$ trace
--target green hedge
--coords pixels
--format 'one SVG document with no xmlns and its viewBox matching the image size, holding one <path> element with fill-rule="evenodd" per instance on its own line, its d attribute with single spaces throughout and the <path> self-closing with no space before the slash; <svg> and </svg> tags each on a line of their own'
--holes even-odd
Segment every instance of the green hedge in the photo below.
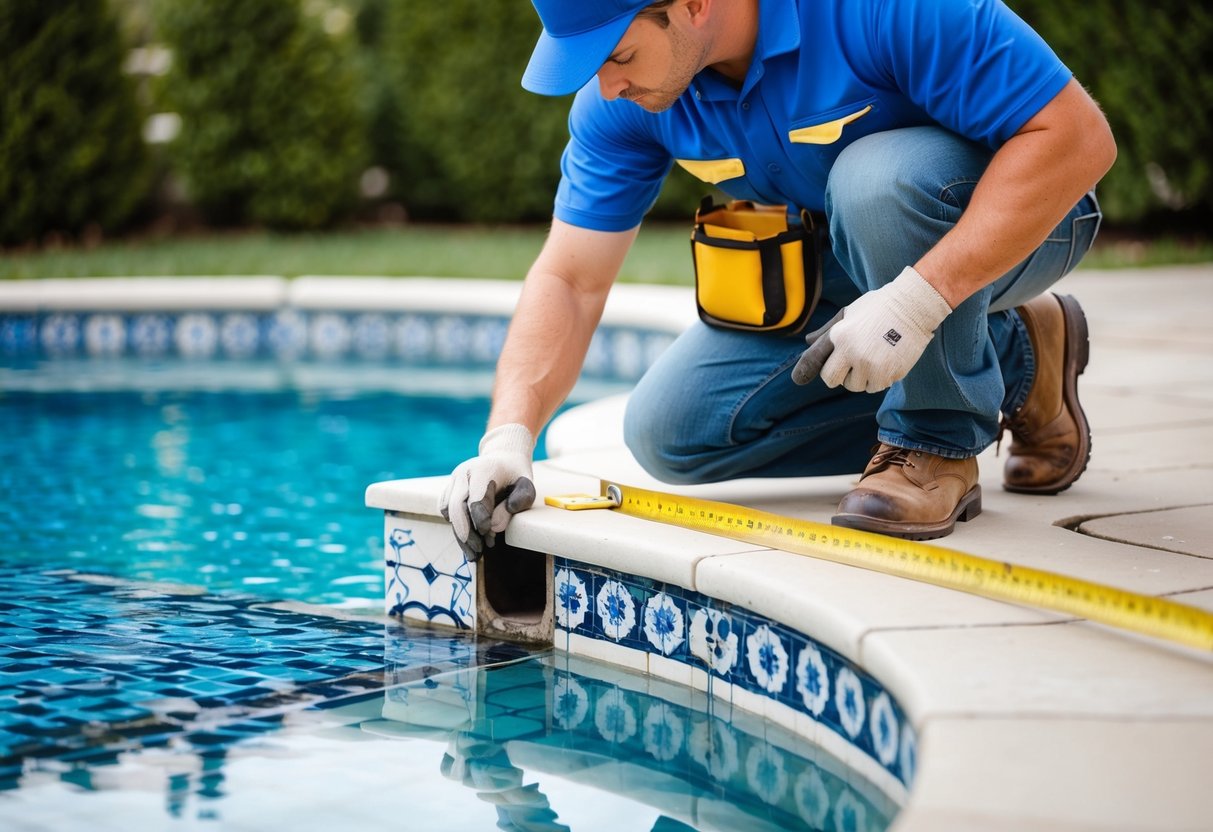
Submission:
<svg viewBox="0 0 1213 832">
<path fill-rule="evenodd" d="M 182 116 L 182 131 L 170 146 L 170 155 L 191 199 L 209 221 L 219 224 L 248 223 L 283 229 L 305 229 L 326 226 L 346 216 L 356 204 L 358 179 L 366 160 L 366 122 L 362 96 L 363 88 L 352 53 L 352 30 L 335 36 L 323 30 L 320 19 L 304 13 L 299 0 L 208 0 L 204 2 L 162 1 L 155 8 L 159 34 L 173 50 L 173 65 L 164 87 L 165 106 Z"/>
<path fill-rule="evenodd" d="M 512 0 L 447 0 L 441 3 L 412 3 L 405 0 L 362 0 L 380 7 L 383 19 L 379 47 L 383 67 L 383 106 L 378 128 L 380 157 L 396 176 L 397 194 L 414 218 L 517 220 L 547 217 L 557 179 L 559 154 L 565 141 L 567 100 L 549 100 L 523 92 L 518 82 L 540 26 L 529 3 Z M 1213 8 L 1180 0 L 1097 0 L 1079 5 L 1043 0 L 1010 0 L 1010 5 L 1040 31 L 1105 109 L 1118 141 L 1120 158 L 1099 189 L 1106 216 L 1113 222 L 1130 223 L 1147 219 L 1213 214 L 1213 26 Z M 686 218 L 704 186 L 676 169 L 653 212 L 656 216 Z"/>
<path fill-rule="evenodd" d="M 1009 0 L 1009 5 L 1038 30 L 1103 107 L 1118 142 L 1118 160 L 1099 188 L 1102 207 L 1110 221 L 1130 222 L 1181 212 L 1213 217 L 1213 8 L 1184 0 L 1093 0 L 1080 4 L 1041 0 Z"/>
<path fill-rule="evenodd" d="M 4 0 L 0 5 L 0 213 L 0 244 L 11 245 L 40 240 L 50 233 L 78 234 L 93 225 L 106 232 L 121 228 L 148 193 L 148 167 L 140 132 L 142 120 L 130 80 L 121 73 L 125 50 L 114 17 L 105 0 L 77 0 L 71 3 L 48 3 L 43 0 Z"/>
<path fill-rule="evenodd" d="M 567 111 L 572 99 L 537 96 L 522 89 L 519 81 L 541 27 L 532 5 L 521 0 L 445 0 L 439 3 L 380 0 L 383 29 L 375 45 L 383 65 L 384 96 L 375 133 L 383 164 L 393 173 L 395 192 L 413 219 L 451 219 L 485 221 L 548 220 L 560 175 L 559 158 L 567 139 Z M 654 213 L 690 219 L 703 185 L 679 170 L 667 183 Z"/>
</svg>

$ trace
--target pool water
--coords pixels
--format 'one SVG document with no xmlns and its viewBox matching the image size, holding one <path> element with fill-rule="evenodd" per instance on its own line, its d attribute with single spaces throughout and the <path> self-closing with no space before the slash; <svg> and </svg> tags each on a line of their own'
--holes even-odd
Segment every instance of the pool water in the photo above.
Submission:
<svg viewBox="0 0 1213 832">
<path fill-rule="evenodd" d="M 167 584 L 154 586 L 31 566 L 0 568 L 0 826 L 27 830 L 203 828 L 478 830 L 884 830 L 896 807 L 823 750 L 704 694 L 622 670 L 488 639 L 362 618 L 336 619 L 233 593 L 210 595 Z"/>
<path fill-rule="evenodd" d="M 382 515 L 363 506 L 363 490 L 372 481 L 446 473 L 472 450 L 489 413 L 487 398 L 277 387 L 257 391 L 155 388 L 78 391 L 29 385 L 0 395 L 0 828 L 105 830 L 399 827 L 414 830 L 847 830 L 881 832 L 898 808 L 886 795 L 819 747 L 701 692 L 549 651 L 400 623 L 383 615 Z"/>
<path fill-rule="evenodd" d="M 384 597 L 381 514 L 364 508 L 363 491 L 373 481 L 446 473 L 473 451 L 488 416 L 489 400 L 374 392 L 340 395 L 286 389 L 266 392 L 0 392 L 0 490 L 4 495 L 0 524 L 0 562 L 53 564 L 136 579 L 177 581 L 214 589 L 238 589 L 271 597 L 338 606 L 381 607 Z"/>
</svg>

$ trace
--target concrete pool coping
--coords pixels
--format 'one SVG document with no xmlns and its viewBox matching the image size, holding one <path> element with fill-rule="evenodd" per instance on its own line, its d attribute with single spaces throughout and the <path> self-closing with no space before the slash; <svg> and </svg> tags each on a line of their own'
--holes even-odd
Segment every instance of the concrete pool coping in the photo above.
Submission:
<svg viewBox="0 0 1213 832">
<path fill-rule="evenodd" d="M 543 506 L 515 518 L 508 535 L 512 545 L 649 575 L 740 605 L 804 631 L 871 672 L 899 699 L 918 733 L 918 774 L 894 829 L 1207 829 L 1213 806 L 1202 772 L 1213 747 L 1213 656 L 1083 621 L 603 512 L 569 513 Z M 991 448 L 979 458 L 985 495 L 983 515 L 938 543 L 952 548 L 1213 609 L 1213 339 L 1203 320 L 1213 308 L 1213 267 L 1079 272 L 1056 287 L 1081 299 L 1092 326 L 1092 360 L 1081 387 L 1094 435 L 1094 457 L 1076 486 L 1055 498 L 1015 495 L 1001 490 L 1001 461 Z M 743 481 L 692 487 L 663 486 L 644 474 L 621 443 L 622 396 L 576 407 L 558 418 L 547 433 L 550 459 L 535 468 L 540 495 L 595 490 L 599 479 L 730 502 L 825 523 L 854 477 Z M 374 485 L 367 500 L 374 507 L 431 515 L 443 477 Z"/>
</svg>

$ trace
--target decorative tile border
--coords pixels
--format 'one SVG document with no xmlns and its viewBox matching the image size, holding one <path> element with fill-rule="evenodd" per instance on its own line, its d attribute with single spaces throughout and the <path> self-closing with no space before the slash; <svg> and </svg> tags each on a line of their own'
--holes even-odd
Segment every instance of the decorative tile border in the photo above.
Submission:
<svg viewBox="0 0 1213 832">
<path fill-rule="evenodd" d="M 426 312 L 327 311 L 285 308 L 274 311 L 240 310 L 212 310 L 123 312 L 114 310 L 17 313 L 0 312 L 0 364 L 79 358 L 116 358 L 205 360 L 354 361 L 398 363 L 410 365 L 488 369 L 494 366 L 506 336 L 509 319 L 503 315 L 473 315 Z M 671 333 L 621 326 L 601 326 L 593 337 L 582 373 L 588 378 L 635 381 L 675 337 Z"/>
<path fill-rule="evenodd" d="M 554 595 L 558 646 L 577 643 L 566 636 L 578 636 L 636 653 L 627 666 L 646 666 L 657 675 L 675 675 L 657 669 L 669 661 L 709 675 L 708 689 L 716 696 L 731 699 L 739 692 L 770 715 L 769 702 L 787 709 L 790 715 L 810 720 L 855 748 L 907 788 L 914 779 L 917 737 L 899 704 L 878 681 L 844 657 L 806 635 L 739 606 L 727 604 L 691 590 L 563 558 L 555 558 Z"/>
<path fill-rule="evenodd" d="M 385 610 L 389 615 L 472 630 L 476 627 L 476 595 L 475 572 L 466 561 L 447 525 L 427 521 L 393 512 L 385 512 L 385 576 L 386 598 Z"/>
</svg>

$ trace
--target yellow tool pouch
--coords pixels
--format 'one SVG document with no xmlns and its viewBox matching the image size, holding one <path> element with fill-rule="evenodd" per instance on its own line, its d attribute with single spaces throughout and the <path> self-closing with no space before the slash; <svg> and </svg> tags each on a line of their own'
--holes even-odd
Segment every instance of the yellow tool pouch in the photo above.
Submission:
<svg viewBox="0 0 1213 832">
<path fill-rule="evenodd" d="M 826 243 L 825 217 L 802 211 L 800 224 L 789 226 L 786 206 L 766 206 L 747 201 L 734 201 L 717 206 L 706 196 L 696 214 L 691 243 L 696 280 L 696 298 L 700 319 L 713 326 L 771 334 L 793 335 L 804 328 L 820 297 L 822 249 Z"/>
</svg>

